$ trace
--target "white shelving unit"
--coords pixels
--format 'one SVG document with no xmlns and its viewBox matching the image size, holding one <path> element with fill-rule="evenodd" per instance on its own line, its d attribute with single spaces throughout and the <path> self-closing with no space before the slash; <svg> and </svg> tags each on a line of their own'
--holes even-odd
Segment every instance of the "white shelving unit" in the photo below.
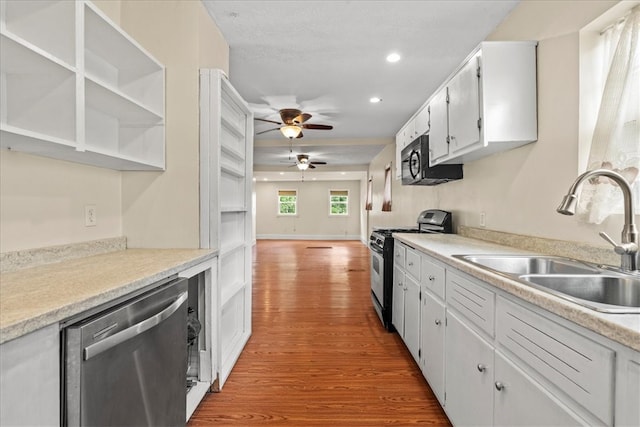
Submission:
<svg viewBox="0 0 640 427">
<path fill-rule="evenodd" d="M 218 352 L 219 379 L 218 386 L 222 387 L 248 339 L 251 334 L 251 261 L 252 232 L 251 206 L 253 151 L 253 116 L 246 103 L 235 90 L 221 70 L 200 70 L 200 127 L 200 190 L 201 222 L 200 231 L 201 248 L 219 248 L 219 304 L 217 312 L 220 326 Z"/>
<path fill-rule="evenodd" d="M 165 170 L 164 117 L 164 67 L 90 2 L 59 0 L 0 0 L 0 138 L 2 148 L 25 152 L 65 160 L 121 170 Z"/>
</svg>

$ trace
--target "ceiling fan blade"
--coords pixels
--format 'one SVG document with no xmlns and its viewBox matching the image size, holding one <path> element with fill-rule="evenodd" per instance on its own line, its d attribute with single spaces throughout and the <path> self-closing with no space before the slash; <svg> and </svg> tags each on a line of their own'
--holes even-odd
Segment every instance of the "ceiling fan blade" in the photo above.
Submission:
<svg viewBox="0 0 640 427">
<path fill-rule="evenodd" d="M 297 124 L 301 124 L 305 122 L 311 118 L 313 116 L 310 114 L 306 113 L 302 113 L 293 119 L 293 121 Z"/>
<path fill-rule="evenodd" d="M 297 137 L 298 138 L 302 138 L 303 137 L 303 133 L 301 131 Z"/>
<path fill-rule="evenodd" d="M 333 126 L 329 125 L 315 124 L 302 124 L 301 127 L 305 129 L 325 130 L 329 130 L 333 129 Z"/>
<path fill-rule="evenodd" d="M 311 169 L 315 169 L 316 168 L 313 164 L 309 164 L 308 168 L 309 167 Z"/>
<path fill-rule="evenodd" d="M 309 164 L 314 165 L 325 165 L 328 163 L 323 161 L 319 161 L 317 162 L 312 162 Z"/>
<path fill-rule="evenodd" d="M 281 117 L 284 124 L 293 124 L 293 120 L 302 113 L 301 112 L 301 111 L 297 109 L 281 109 L 279 112 Z"/>
<path fill-rule="evenodd" d="M 269 132 L 276 130 L 279 130 L 279 128 L 272 128 L 274 129 L 264 130 L 266 131 L 257 132 L 256 135 L 259 135 L 264 133 Z"/>
<path fill-rule="evenodd" d="M 281 125 L 283 123 L 275 121 L 266 119 L 258 118 L 254 118 L 254 120 L 265 122 L 277 124 L 277 125 Z"/>
</svg>

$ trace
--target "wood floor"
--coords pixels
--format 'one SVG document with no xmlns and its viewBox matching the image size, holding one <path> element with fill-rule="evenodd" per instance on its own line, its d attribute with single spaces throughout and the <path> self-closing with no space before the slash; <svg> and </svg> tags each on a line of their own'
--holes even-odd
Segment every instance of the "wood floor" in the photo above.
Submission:
<svg viewBox="0 0 640 427">
<path fill-rule="evenodd" d="M 356 241 L 278 241 L 262 240 L 257 243 L 254 254 L 253 309 L 253 334 L 221 392 L 207 395 L 190 420 L 190 426 L 217 425 L 251 426 L 256 425 L 321 426 L 406 426 L 418 424 L 449 426 L 449 422 L 413 359 L 396 333 L 389 333 L 384 330 L 371 305 L 369 285 L 369 253 L 367 247 Z"/>
</svg>

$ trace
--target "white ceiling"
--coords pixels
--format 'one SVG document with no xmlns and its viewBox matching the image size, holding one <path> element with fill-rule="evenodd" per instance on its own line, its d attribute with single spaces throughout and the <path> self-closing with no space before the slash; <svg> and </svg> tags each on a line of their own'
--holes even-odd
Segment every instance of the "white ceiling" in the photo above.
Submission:
<svg viewBox="0 0 640 427">
<path fill-rule="evenodd" d="M 460 63 L 504 18 L 518 2 L 513 0 L 483 1 L 479 0 L 347 1 L 270 1 L 232 1 L 202 0 L 230 46 L 230 81 L 254 110 L 255 117 L 279 120 L 278 110 L 282 108 L 298 108 L 314 116 L 307 122 L 333 125 L 334 130 L 304 130 L 304 138 L 293 141 L 293 152 L 310 154 L 312 161 L 325 161 L 344 170 L 354 165 L 368 164 L 387 143 L 391 143 L 395 134 Z M 268 165 L 286 170 L 290 144 L 277 130 L 255 137 L 254 165 L 256 169 Z M 400 53 L 402 59 L 393 65 L 384 59 L 392 52 Z M 276 126 L 256 121 L 255 130 L 259 132 Z M 382 97 L 382 103 L 370 104 L 369 97 Z"/>
</svg>

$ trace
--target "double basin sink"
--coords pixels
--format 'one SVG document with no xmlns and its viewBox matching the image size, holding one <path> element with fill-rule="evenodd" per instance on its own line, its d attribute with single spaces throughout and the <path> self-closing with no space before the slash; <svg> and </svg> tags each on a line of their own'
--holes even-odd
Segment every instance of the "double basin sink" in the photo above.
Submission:
<svg viewBox="0 0 640 427">
<path fill-rule="evenodd" d="M 538 255 L 453 255 L 458 259 L 484 269 L 497 273 L 591 309 L 607 313 L 633 313 L 640 314 L 640 275 L 632 273 L 625 273 L 615 270 L 593 265 L 576 260 L 561 257 Z"/>
</svg>

